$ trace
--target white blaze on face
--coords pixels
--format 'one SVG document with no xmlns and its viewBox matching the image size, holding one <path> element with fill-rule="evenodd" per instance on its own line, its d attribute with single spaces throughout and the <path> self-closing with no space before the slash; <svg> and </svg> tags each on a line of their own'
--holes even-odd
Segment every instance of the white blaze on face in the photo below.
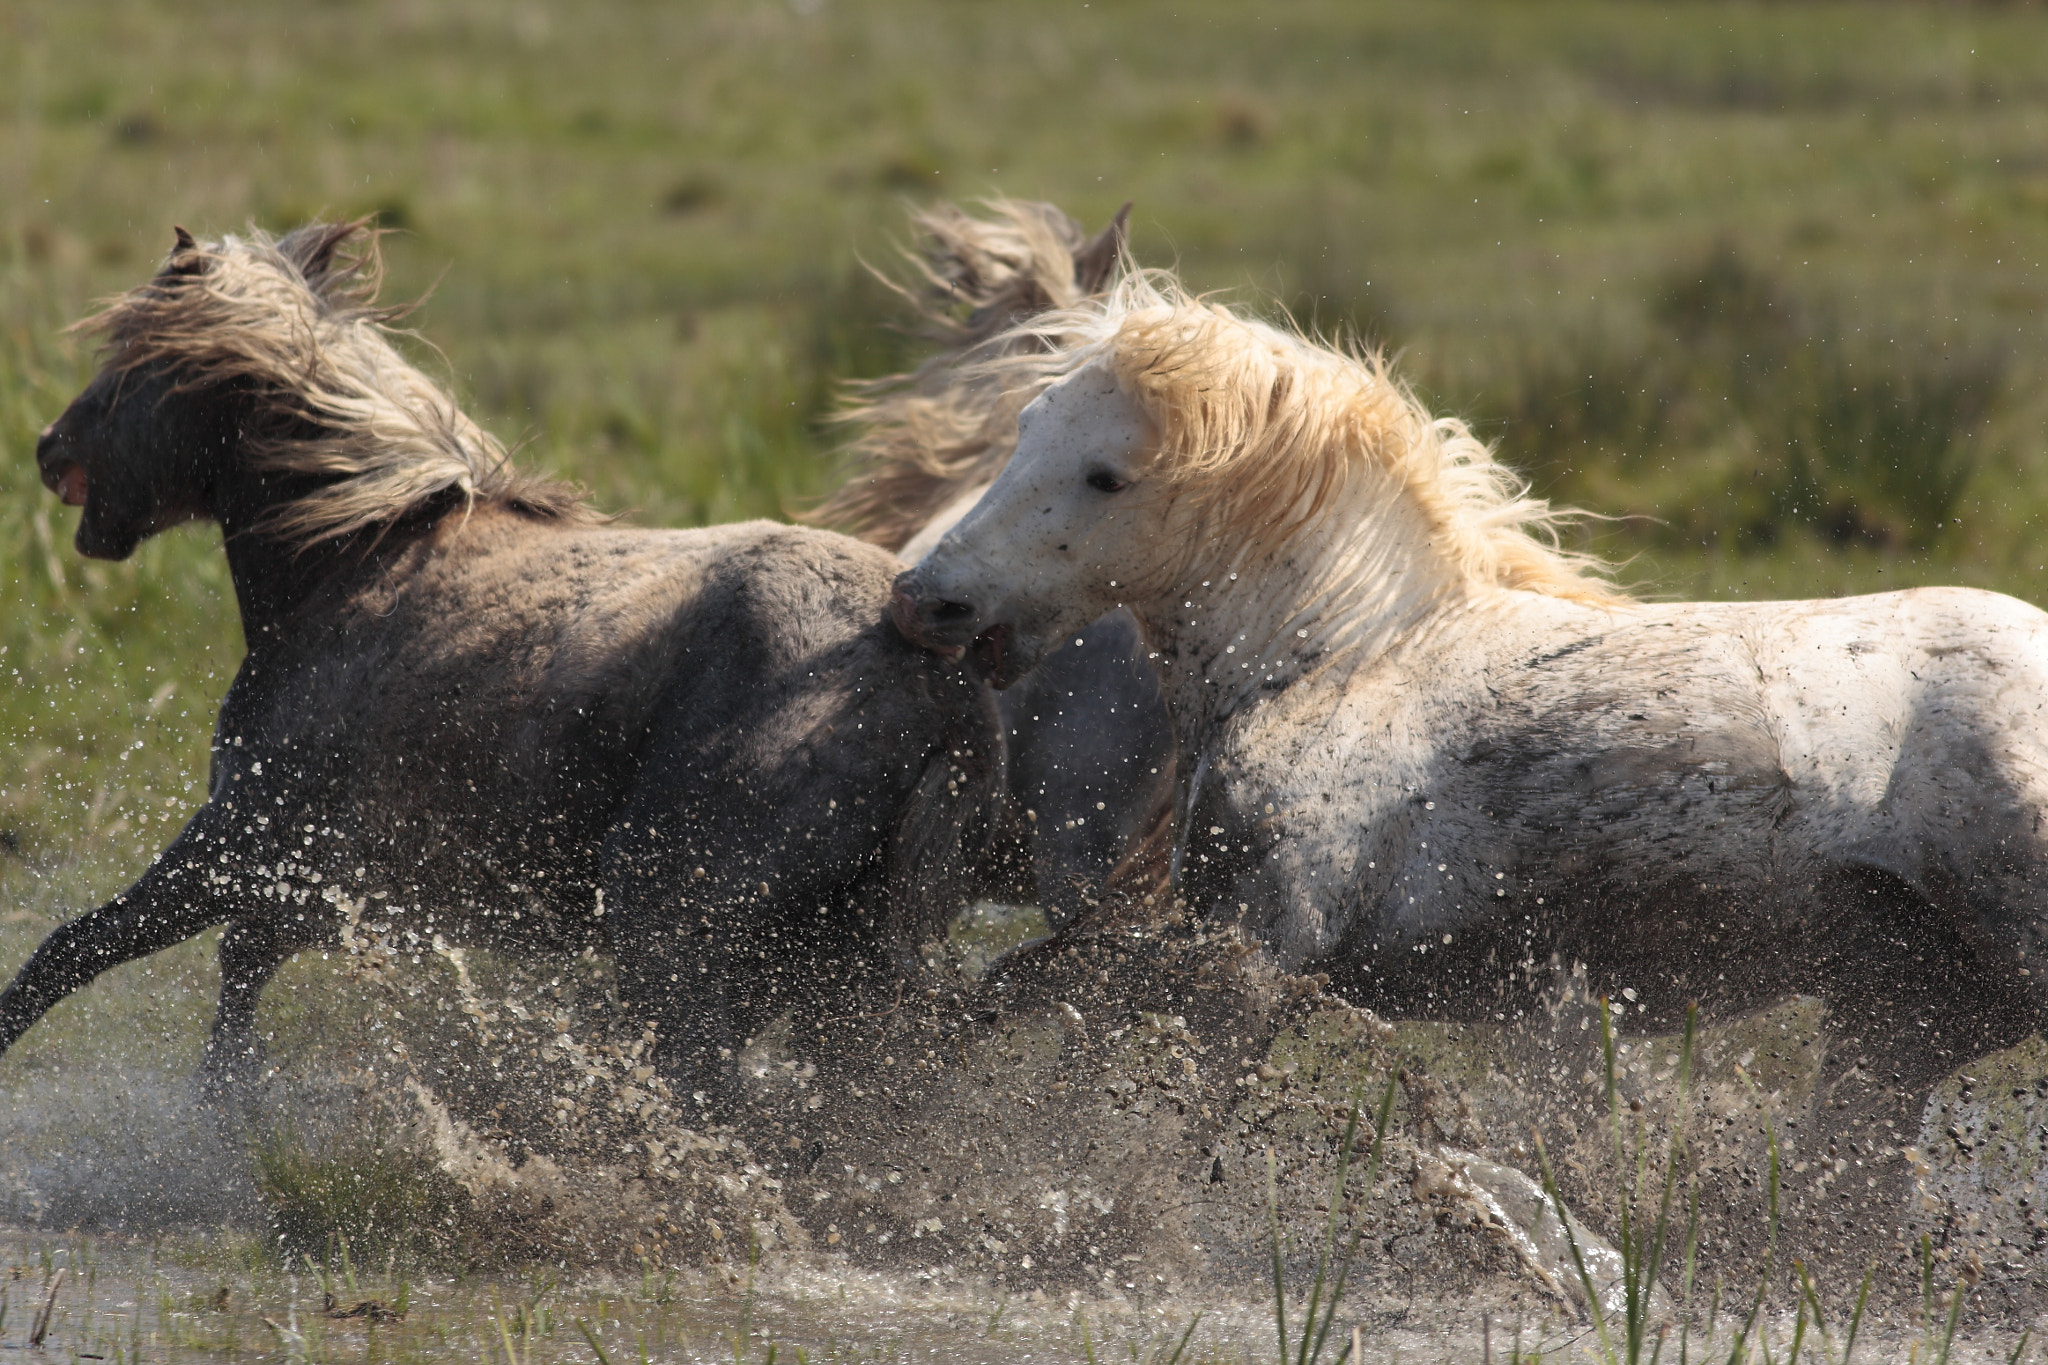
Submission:
<svg viewBox="0 0 2048 1365">
<path fill-rule="evenodd" d="M 1156 440 L 1151 421 L 1122 390 L 1105 364 L 1097 360 L 1039 394 L 1019 415 L 1019 438 L 1012 458 L 987 491 L 917 566 L 923 587 L 945 599 L 973 605 L 980 629 L 1008 626 L 1014 631 L 1012 649 L 1020 661 L 1035 661 L 1052 641 L 1095 618 L 1123 600 L 1110 583 L 1127 583 L 1157 532 L 1158 508 L 1141 493 L 1145 462 Z"/>
</svg>

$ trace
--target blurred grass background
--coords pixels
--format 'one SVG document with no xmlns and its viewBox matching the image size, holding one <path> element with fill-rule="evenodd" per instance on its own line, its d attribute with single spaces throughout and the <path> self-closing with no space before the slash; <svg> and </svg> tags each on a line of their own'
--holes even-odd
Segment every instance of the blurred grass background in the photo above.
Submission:
<svg viewBox="0 0 2048 1365">
<path fill-rule="evenodd" d="M 2044 576 L 2042 256 L 2048 241 L 2048 14 L 1960 5 L 1308 0 L 1264 11 L 1223 1 L 766 0 L 722 5 L 606 0 L 320 0 L 298 5 L 0 0 L 0 901 L 28 944 L 52 910 L 23 880 L 89 849 L 65 878 L 79 896 L 116 889 L 202 795 L 210 713 L 241 652 L 216 534 L 193 527 L 161 537 L 121 566 L 81 562 L 68 546 L 74 519 L 35 480 L 32 439 L 87 377 L 91 356 L 60 330 L 98 297 L 142 281 L 181 224 L 201 233 L 376 211 L 390 227 L 394 294 L 434 293 L 416 319 L 477 414 L 534 462 L 584 481 L 603 505 L 667 525 L 788 512 L 829 486 L 827 410 L 835 380 L 897 369 L 915 354 L 859 260 L 888 261 L 908 204 L 997 193 L 1055 200 L 1095 227 L 1129 197 L 1139 258 L 1178 265 L 1192 283 L 1389 346 L 1433 403 L 1471 418 L 1546 492 L 1618 518 L 1587 531 L 1643 590 L 1672 595 L 1788 596 L 1962 581 L 2038 598 Z"/>
</svg>

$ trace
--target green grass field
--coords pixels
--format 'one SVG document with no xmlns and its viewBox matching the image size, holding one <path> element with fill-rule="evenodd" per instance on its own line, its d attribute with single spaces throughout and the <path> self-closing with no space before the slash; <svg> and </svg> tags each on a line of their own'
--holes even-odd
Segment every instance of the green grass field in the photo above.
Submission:
<svg viewBox="0 0 2048 1365">
<path fill-rule="evenodd" d="M 60 330 L 94 299 L 143 279 L 180 223 L 201 232 L 373 211 L 392 227 L 395 292 L 434 294 L 417 319 L 478 414 L 535 462 L 584 480 L 604 505 L 662 524 L 788 513 L 829 485 L 827 410 L 836 379 L 894 369 L 913 353 L 859 261 L 888 261 L 907 204 L 996 192 L 1054 199 L 1093 224 L 1133 197 L 1136 252 L 1196 283 L 1387 344 L 1435 403 L 1471 417 L 1547 490 L 1620 519 L 1591 534 L 1646 591 L 1765 597 L 1957 580 L 2032 595 L 2043 576 L 2043 245 L 2048 242 L 2048 16 L 2029 10 L 1870 4 L 1300 3 L 1266 16 L 1225 2 L 998 4 L 771 0 L 745 6 L 332 0 L 301 6 L 0 1 L 0 783 L 0 847 L 26 854 L 92 848 L 131 869 L 198 791 L 208 717 L 240 649 L 213 536 L 182 530 L 118 567 L 82 564 L 67 547 L 73 518 L 36 484 L 31 441 L 85 377 L 91 358 Z"/>
</svg>

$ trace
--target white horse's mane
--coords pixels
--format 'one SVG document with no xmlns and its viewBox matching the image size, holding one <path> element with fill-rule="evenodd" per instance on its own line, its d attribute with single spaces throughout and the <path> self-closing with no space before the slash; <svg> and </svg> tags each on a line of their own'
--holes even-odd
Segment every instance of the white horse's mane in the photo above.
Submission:
<svg viewBox="0 0 2048 1365">
<path fill-rule="evenodd" d="M 1202 521 L 1253 555 L 1277 548 L 1328 507 L 1359 468 L 1376 467 L 1394 478 L 1418 507 L 1444 557 L 1466 580 L 1607 604 L 1627 596 L 1602 577 L 1609 567 L 1597 557 L 1561 548 L 1558 533 L 1580 515 L 1530 495 L 1527 485 L 1458 419 L 1432 416 L 1378 353 L 1358 351 L 1240 315 L 1216 301 L 1190 295 L 1169 271 L 1128 267 L 1107 294 L 1038 315 L 1013 329 L 996 352 L 960 365 L 961 382 L 1005 394 L 1009 411 L 1080 367 L 1101 359 L 1156 425 L 1162 438 L 1147 471 L 1203 510 Z M 990 458 L 959 481 L 992 478 L 1004 461 Z"/>
<path fill-rule="evenodd" d="M 859 433 L 841 452 L 851 477 L 803 520 L 852 533 L 898 552 L 950 503 L 993 478 L 1014 452 L 1017 411 L 1033 394 L 1009 392 L 1009 373 L 982 363 L 1020 348 L 1043 353 L 1047 343 L 1016 324 L 1051 309 L 1070 309 L 1104 288 L 1119 265 L 1127 206 L 1102 233 L 1090 239 L 1079 223 L 1051 204 L 997 198 L 983 202 L 979 216 L 945 203 L 911 215 L 919 246 L 906 254 L 912 267 L 908 281 L 877 276 L 912 309 L 919 333 L 943 348 L 914 371 L 848 385 L 833 419 Z"/>
</svg>

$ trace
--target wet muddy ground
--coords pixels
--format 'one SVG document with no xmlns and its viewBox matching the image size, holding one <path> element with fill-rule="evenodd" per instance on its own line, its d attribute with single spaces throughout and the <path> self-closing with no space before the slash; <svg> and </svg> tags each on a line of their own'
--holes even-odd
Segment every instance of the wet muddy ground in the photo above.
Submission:
<svg viewBox="0 0 2048 1365">
<path fill-rule="evenodd" d="M 2042 1309 L 2040 1189 L 2048 1058 L 2038 1039 L 1951 1076 L 1919 1128 L 1892 1149 L 1818 1155 L 1799 1142 L 1827 1035 L 1824 1003 L 1800 998 L 1746 1019 L 1708 1021 L 1688 1053 L 1675 1035 L 1636 1033 L 1621 1000 L 1610 1102 L 1599 1008 L 1562 972 L 1543 1010 L 1481 1026 L 1387 1021 L 1270 966 L 1234 938 L 1183 925 L 1119 928 L 1041 951 L 978 981 L 991 953 L 1032 928 L 1030 919 L 984 906 L 932 951 L 930 976 L 824 1001 L 765 1027 L 741 1058 L 746 1098 L 738 1121 L 716 1126 L 651 1072 L 647 1036 L 617 1027 L 601 956 L 508 962 L 360 921 L 346 951 L 302 955 L 264 1001 L 273 1072 L 245 1112 L 228 1118 L 197 1103 L 189 1080 L 212 987 L 204 942 L 112 975 L 60 1011 L 0 1068 L 0 1259 L 8 1306 L 0 1345 L 25 1345 L 42 1303 L 73 1354 L 119 1358 L 405 1358 L 414 1354 L 595 1360 L 577 1320 L 657 1359 L 794 1358 L 978 1360 L 1163 1359 L 1199 1311 L 1185 1359 L 1270 1359 L 1272 1230 L 1277 1213 L 1295 1318 L 1326 1245 L 1358 1248 L 1326 1360 L 1358 1329 L 1367 1360 L 1500 1359 L 1512 1345 L 1572 1359 L 1598 1350 L 1586 1293 L 1619 1305 L 1621 1212 L 1655 1206 L 1674 1135 L 1681 1136 L 1676 1251 L 1651 1308 L 1652 1331 L 1713 1335 L 1724 1358 L 1760 1287 L 1775 1353 L 1825 1340 L 1837 1360 L 1864 1267 L 1879 1265 L 1859 1359 L 1936 1351 L 1960 1289 L 1951 1359 L 2007 1359 Z M 1832 1264 L 1803 1246 L 1826 1331 L 1799 1325 L 1793 1215 L 1877 1179 L 1889 1162 L 1910 1177 L 1893 1221 L 1836 1229 L 1860 1255 Z M 0 928 L 16 957 L 48 926 L 34 910 Z M 1331 1198 L 1353 1104 L 1363 1109 L 1346 1187 Z M 1374 1109 L 1391 1093 L 1391 1118 L 1370 1171 Z M 1769 1216 L 1775 1142 L 1781 1219 Z M 1539 1136 L 1558 1192 L 1542 1188 Z"/>
</svg>

